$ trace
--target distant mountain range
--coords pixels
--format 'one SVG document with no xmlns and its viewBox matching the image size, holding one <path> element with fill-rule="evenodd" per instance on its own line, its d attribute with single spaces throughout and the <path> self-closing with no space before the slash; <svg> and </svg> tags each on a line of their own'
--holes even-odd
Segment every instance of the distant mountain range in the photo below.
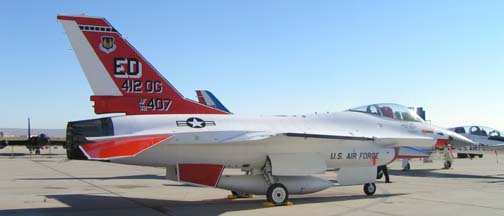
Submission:
<svg viewBox="0 0 504 216">
<path fill-rule="evenodd" d="M 32 128 L 31 131 L 31 135 L 38 135 L 42 133 L 43 133 L 50 137 L 51 138 L 65 138 L 66 136 L 66 130 L 64 129 L 36 129 Z M 13 136 L 20 137 L 20 136 L 27 137 L 27 133 L 28 133 L 26 128 L 0 128 L 0 134 L 1 136 L 2 132 L 4 137 L 9 137 Z"/>
</svg>

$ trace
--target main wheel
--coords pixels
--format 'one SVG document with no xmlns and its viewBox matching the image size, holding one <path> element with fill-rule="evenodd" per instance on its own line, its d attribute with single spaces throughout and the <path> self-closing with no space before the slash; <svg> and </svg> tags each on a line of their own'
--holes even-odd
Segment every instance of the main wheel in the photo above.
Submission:
<svg viewBox="0 0 504 216">
<path fill-rule="evenodd" d="M 273 184 L 268 188 L 266 196 L 267 196 L 267 201 L 276 204 L 280 204 L 285 203 L 288 199 L 288 192 L 286 188 L 283 184 L 278 183 L 274 183 L 276 184 Z"/>
<path fill-rule="evenodd" d="M 376 187 L 375 183 L 368 183 L 364 184 L 364 191 L 366 195 L 373 195 L 376 191 Z"/>
<path fill-rule="evenodd" d="M 444 164 L 444 169 L 450 169 L 452 165 L 453 164 L 449 161 L 445 161 Z"/>
</svg>

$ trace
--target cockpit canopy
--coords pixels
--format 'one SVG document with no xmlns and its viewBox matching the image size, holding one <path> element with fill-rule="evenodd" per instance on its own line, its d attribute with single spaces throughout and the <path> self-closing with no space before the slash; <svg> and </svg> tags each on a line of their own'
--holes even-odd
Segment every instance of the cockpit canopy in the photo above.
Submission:
<svg viewBox="0 0 504 216">
<path fill-rule="evenodd" d="M 425 121 L 420 117 L 412 110 L 404 106 L 396 104 L 388 103 L 382 104 L 373 104 L 365 106 L 354 108 L 346 111 L 367 113 L 387 118 L 404 121 L 421 122 Z"/>
<path fill-rule="evenodd" d="M 461 126 L 463 127 L 459 127 L 448 129 L 457 133 L 462 134 L 466 134 L 482 136 L 489 137 L 500 137 L 504 136 L 504 134 L 497 130 L 489 127 L 479 126 Z"/>
</svg>

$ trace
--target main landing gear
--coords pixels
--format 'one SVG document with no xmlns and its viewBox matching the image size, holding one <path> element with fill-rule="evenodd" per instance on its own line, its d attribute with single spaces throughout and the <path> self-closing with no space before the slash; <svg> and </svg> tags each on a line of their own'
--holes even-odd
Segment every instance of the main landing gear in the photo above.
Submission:
<svg viewBox="0 0 504 216">
<path fill-rule="evenodd" d="M 286 187 L 282 184 L 276 181 L 272 174 L 272 169 L 271 162 L 268 158 L 262 170 L 263 175 L 265 179 L 269 186 L 267 190 L 266 196 L 267 198 L 267 202 L 263 204 L 265 207 L 269 207 L 282 205 L 286 205 L 288 206 L 293 205 L 293 203 L 288 201 L 289 193 Z"/>
<path fill-rule="evenodd" d="M 273 183 L 275 184 L 270 185 L 266 194 L 267 200 L 267 201 L 272 203 L 276 205 L 282 204 L 287 202 L 288 198 L 288 192 L 286 188 L 283 184 L 277 183 Z"/>
</svg>

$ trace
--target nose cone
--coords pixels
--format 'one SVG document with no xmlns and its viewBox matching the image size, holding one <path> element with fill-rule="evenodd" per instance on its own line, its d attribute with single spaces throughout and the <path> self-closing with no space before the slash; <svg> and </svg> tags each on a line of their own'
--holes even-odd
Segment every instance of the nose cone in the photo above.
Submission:
<svg viewBox="0 0 504 216">
<path fill-rule="evenodd" d="M 452 144 L 453 147 L 463 147 L 476 144 L 473 141 L 461 135 L 451 131 L 449 131 L 448 133 L 450 140 L 449 138 L 449 143 Z"/>
</svg>

